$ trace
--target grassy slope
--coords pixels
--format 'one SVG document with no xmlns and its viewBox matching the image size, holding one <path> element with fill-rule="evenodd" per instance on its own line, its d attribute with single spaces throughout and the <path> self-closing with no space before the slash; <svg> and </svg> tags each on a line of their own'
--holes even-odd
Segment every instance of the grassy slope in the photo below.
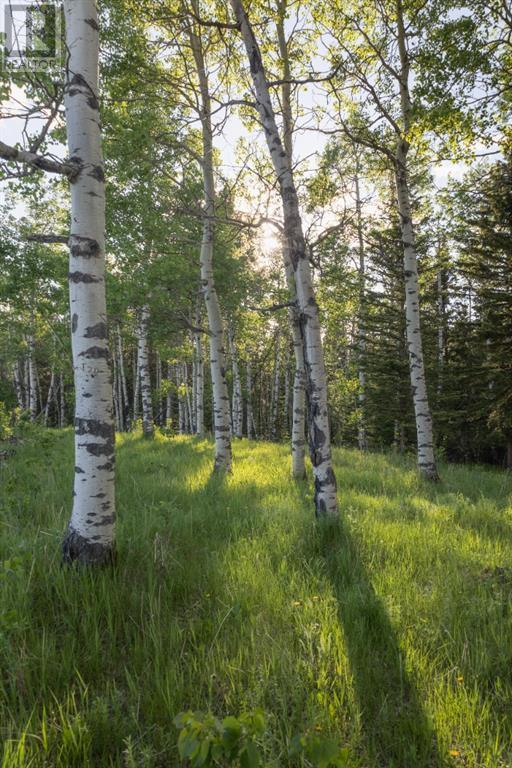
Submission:
<svg viewBox="0 0 512 768">
<path fill-rule="evenodd" d="M 72 472 L 71 433 L 41 432 L 1 466 L 0 539 L 0 594 L 4 614 L 0 624 L 0 733 L 4 742 L 2 768 L 33 766 L 122 766 L 142 768 L 178 765 L 173 715 L 186 708 L 208 709 L 222 715 L 261 705 L 268 715 L 268 766 L 290 766 L 285 745 L 292 734 L 316 726 L 350 747 L 362 766 L 411 767 L 453 765 L 498 767 L 512 764 L 512 616 L 512 541 L 511 478 L 503 473 L 472 467 L 442 466 L 443 484 L 433 488 L 421 483 L 408 460 L 345 450 L 335 452 L 343 523 L 333 528 L 318 527 L 313 520 L 310 487 L 289 481 L 287 447 L 243 441 L 235 446 L 235 475 L 224 481 L 210 478 L 211 446 L 206 442 L 158 437 L 153 443 L 128 435 L 119 439 L 119 562 L 115 573 L 75 573 L 59 568 L 59 540 L 68 515 Z"/>
</svg>

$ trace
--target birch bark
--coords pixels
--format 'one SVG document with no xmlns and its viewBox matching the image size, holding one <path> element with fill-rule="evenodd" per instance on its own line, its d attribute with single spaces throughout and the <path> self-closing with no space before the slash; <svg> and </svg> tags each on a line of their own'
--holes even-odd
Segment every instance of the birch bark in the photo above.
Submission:
<svg viewBox="0 0 512 768">
<path fill-rule="evenodd" d="M 233 329 L 231 327 L 230 332 L 230 346 L 232 365 L 233 382 L 232 405 L 232 415 L 233 433 L 236 438 L 241 439 L 242 437 L 243 416 L 242 397 L 242 389 L 237 350 L 235 342 Z"/>
<path fill-rule="evenodd" d="M 295 281 L 301 326 L 303 330 L 310 420 L 309 431 L 310 452 L 315 484 L 315 507 L 317 516 L 333 516 L 337 514 L 336 481 L 332 465 L 330 433 L 327 399 L 327 385 L 317 302 L 315 298 L 310 265 L 306 249 L 298 200 L 290 158 L 284 147 L 278 130 L 260 50 L 247 16 L 242 0 L 229 0 L 241 32 L 250 65 L 251 75 L 257 99 L 257 106 L 282 198 L 285 234 Z"/>
<path fill-rule="evenodd" d="M 20 371 L 19 361 L 17 359 L 13 366 L 13 377 L 15 388 L 18 407 L 22 410 L 26 409 L 25 408 L 25 403 L 22 382 L 21 378 Z"/>
<path fill-rule="evenodd" d="M 37 370 L 35 358 L 35 340 L 33 334 L 31 333 L 28 338 L 28 399 L 30 418 L 31 421 L 35 421 L 38 414 L 38 399 L 37 376 Z"/>
<path fill-rule="evenodd" d="M 98 89 L 99 31 L 97 8 L 94 0 L 65 0 L 67 63 L 65 99 L 69 160 L 79 168 L 71 186 L 70 270 L 69 275 L 73 364 L 75 388 L 75 472 L 73 508 L 67 534 L 63 543 L 63 561 L 87 564 L 104 564 L 112 560 L 114 545 L 115 500 L 114 495 L 114 437 L 112 387 L 106 319 L 105 272 L 105 197 Z"/>
<path fill-rule="evenodd" d="M 149 362 L 148 334 L 149 316 L 149 306 L 145 303 L 140 310 L 139 321 L 137 330 L 138 352 L 138 360 L 137 364 L 140 381 L 140 388 L 142 400 L 142 428 L 144 437 L 151 438 L 154 433 L 153 411 Z"/>
<path fill-rule="evenodd" d="M 291 244 L 287 237 L 283 237 L 283 258 L 289 298 L 292 305 L 288 311 L 294 351 L 295 365 L 293 388 L 292 419 L 291 449 L 292 457 L 292 476 L 297 479 L 303 479 L 306 474 L 305 463 L 306 377 L 303 334 L 297 302 L 297 290 L 291 256 Z M 278 5 L 277 31 L 280 56 L 283 65 L 282 74 L 281 99 L 283 115 L 283 144 L 291 168 L 293 164 L 293 116 L 291 102 L 291 72 L 288 47 L 285 31 L 286 0 Z"/>
<path fill-rule="evenodd" d="M 273 441 L 277 440 L 277 431 L 279 406 L 280 384 L 281 351 L 280 342 L 280 330 L 279 327 L 276 336 L 276 347 L 274 365 L 274 373 L 271 400 L 271 423 L 270 434 Z"/>
<path fill-rule="evenodd" d="M 46 404 L 44 410 L 44 426 L 48 425 L 49 414 L 51 402 L 52 402 L 54 398 L 55 382 L 55 374 L 53 368 L 51 371 L 51 375 Z"/>
<path fill-rule="evenodd" d="M 189 36 L 199 82 L 200 98 L 200 113 L 203 149 L 202 164 L 204 187 L 204 213 L 203 234 L 200 259 L 201 285 L 206 305 L 210 335 L 210 361 L 212 385 L 215 451 L 214 471 L 230 472 L 232 467 L 231 426 L 229 394 L 227 385 L 223 325 L 213 271 L 214 221 L 215 213 L 215 193 L 213 167 L 213 137 L 211 119 L 211 98 L 201 39 L 191 23 L 189 30 Z M 199 15 L 197 3 L 193 0 L 192 5 L 194 12 Z"/>
<path fill-rule="evenodd" d="M 65 394 L 64 377 L 62 371 L 59 376 L 59 403 L 60 401 L 59 410 L 59 427 L 64 428 L 66 423 L 65 404 Z"/>
<path fill-rule="evenodd" d="M 359 272 L 358 270 L 359 288 L 358 329 L 357 333 L 359 390 L 358 399 L 360 413 L 358 427 L 358 446 L 360 451 L 366 451 L 368 447 L 365 413 L 366 399 L 366 374 L 364 366 L 364 358 L 366 345 L 365 336 L 365 302 L 366 284 L 365 261 L 365 251 L 363 235 L 362 206 L 360 190 L 360 166 L 358 153 L 355 147 L 355 183 L 356 205 L 356 220 L 358 240 Z"/>
<path fill-rule="evenodd" d="M 168 427 L 172 426 L 172 408 L 173 404 L 172 397 L 172 387 L 173 371 L 171 363 L 167 363 L 167 378 L 168 384 L 167 384 L 166 407 L 166 426 Z"/>
<path fill-rule="evenodd" d="M 195 379 L 196 383 L 195 392 L 196 396 L 195 413 L 196 434 L 201 437 L 205 435 L 204 418 L 204 364 L 201 334 L 195 333 Z"/>
<path fill-rule="evenodd" d="M 253 404 L 252 399 L 253 395 L 252 388 L 252 368 L 250 360 L 247 360 L 246 367 L 246 417 L 247 421 L 246 426 L 248 439 L 252 440 L 254 436 L 253 423 L 254 423 L 253 412 Z"/>
<path fill-rule="evenodd" d="M 437 480 L 438 476 L 434 453 L 432 418 L 427 391 L 420 319 L 420 309 L 416 245 L 412 219 L 408 179 L 408 157 L 409 143 L 407 139 L 411 129 L 412 106 L 409 88 L 410 64 L 406 41 L 406 31 L 401 0 L 397 0 L 397 15 L 398 45 L 401 67 L 401 76 L 399 82 L 403 131 L 397 142 L 395 170 L 395 175 L 404 257 L 405 306 L 407 341 L 409 360 L 409 366 L 417 435 L 417 459 L 418 467 L 422 475 L 429 479 Z"/>
</svg>

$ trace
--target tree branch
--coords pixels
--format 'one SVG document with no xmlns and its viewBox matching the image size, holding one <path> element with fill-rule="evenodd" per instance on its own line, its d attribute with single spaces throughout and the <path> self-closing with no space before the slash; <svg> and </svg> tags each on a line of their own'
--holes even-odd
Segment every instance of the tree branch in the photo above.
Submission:
<svg viewBox="0 0 512 768">
<path fill-rule="evenodd" d="M 43 155 L 39 155 L 35 153 L 15 148 L 0 141 L 0 158 L 9 161 L 22 163 L 41 170 L 66 176 L 72 182 L 78 174 L 81 166 L 77 163 L 73 162 L 64 162 L 55 160 Z"/>
</svg>

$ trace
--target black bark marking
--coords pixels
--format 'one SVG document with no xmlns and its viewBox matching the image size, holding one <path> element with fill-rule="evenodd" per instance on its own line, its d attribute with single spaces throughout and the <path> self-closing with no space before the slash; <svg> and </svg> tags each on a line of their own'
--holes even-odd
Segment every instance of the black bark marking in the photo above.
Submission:
<svg viewBox="0 0 512 768">
<path fill-rule="evenodd" d="M 89 89 L 89 85 L 84 77 L 79 73 L 75 73 L 69 82 L 69 86 L 85 87 L 85 88 Z"/>
<path fill-rule="evenodd" d="M 108 349 L 96 346 L 93 346 L 81 352 L 78 356 L 83 356 L 89 359 L 108 359 Z"/>
<path fill-rule="evenodd" d="M 109 461 L 104 464 L 100 465 L 98 465 L 97 469 L 99 470 L 103 470 L 110 471 L 114 469 L 114 461 Z"/>
<path fill-rule="evenodd" d="M 89 177 L 93 178 L 99 182 L 105 182 L 105 176 L 103 168 L 101 165 L 98 165 L 93 167 L 91 171 L 88 174 Z"/>
<path fill-rule="evenodd" d="M 84 338 L 88 338 L 107 339 L 107 326 L 105 322 L 100 322 L 95 325 L 87 327 L 84 334 Z"/>
<path fill-rule="evenodd" d="M 72 256 L 76 258 L 91 258 L 99 256 L 101 251 L 99 243 L 95 239 L 87 237 L 72 234 L 70 238 L 70 251 Z"/>
<path fill-rule="evenodd" d="M 253 47 L 250 58 L 250 69 L 252 74 L 256 74 L 262 69 L 262 65 L 261 58 L 259 50 L 255 47 Z"/>
<path fill-rule="evenodd" d="M 79 444 L 79 447 L 86 449 L 88 453 L 96 457 L 107 456 L 111 459 L 113 458 L 114 445 L 112 441 L 109 440 L 102 444 L 98 443 L 85 443 Z"/>
<path fill-rule="evenodd" d="M 93 527 L 100 527 L 106 525 L 113 524 L 115 521 L 115 517 L 112 515 L 105 515 L 98 521 L 93 523 Z"/>
<path fill-rule="evenodd" d="M 75 313 L 73 313 L 72 318 L 72 333 L 75 333 L 78 323 L 78 315 Z"/>
<path fill-rule="evenodd" d="M 84 23 L 88 24 L 90 27 L 96 31 L 99 31 L 99 26 L 97 22 L 94 18 L 89 18 L 91 19 L 84 19 Z"/>
<path fill-rule="evenodd" d="M 96 437 L 101 437 L 107 440 L 113 441 L 114 435 L 114 429 L 112 424 L 98 420 L 77 418 L 75 420 L 75 434 L 80 435 L 90 434 Z"/>
<path fill-rule="evenodd" d="M 96 277 L 93 275 L 88 273 L 84 273 L 80 271 L 76 271 L 69 273 L 68 277 L 70 281 L 76 284 L 81 283 L 86 283 L 90 284 L 95 283 L 100 283 L 101 279 Z"/>
<path fill-rule="evenodd" d="M 75 466 L 74 470 L 76 474 L 82 473 L 83 475 L 85 472 L 81 467 L 77 466 Z"/>
</svg>

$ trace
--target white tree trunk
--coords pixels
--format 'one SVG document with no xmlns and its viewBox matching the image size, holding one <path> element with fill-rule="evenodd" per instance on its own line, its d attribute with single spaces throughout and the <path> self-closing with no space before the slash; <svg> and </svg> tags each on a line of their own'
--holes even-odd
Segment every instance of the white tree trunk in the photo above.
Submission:
<svg viewBox="0 0 512 768">
<path fill-rule="evenodd" d="M 437 346 L 438 372 L 437 393 L 439 399 L 442 394 L 444 374 L 445 352 L 445 323 L 446 325 L 445 311 L 444 270 L 440 266 L 437 275 L 437 307 L 438 323 Z"/>
<path fill-rule="evenodd" d="M 121 432 L 121 406 L 119 400 L 119 393 L 120 389 L 119 385 L 118 370 L 117 357 L 115 353 L 115 342 L 114 345 L 114 354 L 112 355 L 113 369 L 113 394 L 114 416 L 116 430 Z"/>
<path fill-rule="evenodd" d="M 407 159 L 409 147 L 408 136 L 411 126 L 412 106 L 409 89 L 410 64 L 406 38 L 406 31 L 401 0 L 397 0 L 397 14 L 398 48 L 401 62 L 400 93 L 403 128 L 403 135 L 399 137 L 397 144 L 395 168 L 395 175 L 404 257 L 405 306 L 408 355 L 417 434 L 417 461 L 420 472 L 428 479 L 437 480 L 438 476 L 434 453 L 432 418 L 427 391 L 420 321 L 420 309 L 416 247 L 412 219 L 407 170 Z"/>
<path fill-rule="evenodd" d="M 98 93 L 99 32 L 97 8 L 94 0 L 64 0 L 66 27 L 67 65 L 65 96 L 67 131 L 70 162 L 78 164 L 79 170 L 71 186 L 70 272 L 69 276 L 73 362 L 75 389 L 75 475 L 73 509 L 67 535 L 63 543 L 63 555 L 66 562 L 76 561 L 86 564 L 101 564 L 111 561 L 113 555 L 115 510 L 114 479 L 115 450 L 112 405 L 112 384 L 109 358 L 105 290 L 105 196 Z"/>
<path fill-rule="evenodd" d="M 336 481 L 332 465 L 330 433 L 327 398 L 327 384 L 317 303 L 315 298 L 310 265 L 305 243 L 297 194 L 294 182 L 291 160 L 284 147 L 278 130 L 260 50 L 241 0 L 230 0 L 243 37 L 257 99 L 257 105 L 282 198 L 285 234 L 288 244 L 289 256 L 294 274 L 301 325 L 305 344 L 306 366 L 310 421 L 309 430 L 310 453 L 312 462 L 315 485 L 315 507 L 317 516 L 332 516 L 337 514 Z"/>
<path fill-rule="evenodd" d="M 64 377 L 62 371 L 59 375 L 59 424 L 59 428 L 64 428 L 66 423 L 65 402 L 65 394 Z"/>
<path fill-rule="evenodd" d="M 15 388 L 18 407 L 22 410 L 26 409 L 25 408 L 25 402 L 19 363 L 19 360 L 16 360 L 13 366 L 13 377 Z"/>
<path fill-rule="evenodd" d="M 354 146 L 355 156 L 355 183 L 356 205 L 356 217 L 358 240 L 359 270 L 359 297 L 357 338 L 358 358 L 358 374 L 359 386 L 358 401 L 360 413 L 358 423 L 358 446 L 360 451 L 366 451 L 368 447 L 365 413 L 366 403 L 366 375 L 364 365 L 364 359 L 366 343 L 365 338 L 365 301 L 366 285 L 365 262 L 365 252 L 363 234 L 362 205 L 360 191 L 360 165 L 357 150 Z"/>
<path fill-rule="evenodd" d="M 144 436 L 149 438 L 153 437 L 154 429 L 152 399 L 149 360 L 148 333 L 149 315 L 149 307 L 146 303 L 140 310 L 137 332 L 138 348 L 138 368 L 140 380 L 140 388 L 142 399 L 142 427 Z"/>
<path fill-rule="evenodd" d="M 162 393 L 162 365 L 161 358 L 159 352 L 156 352 L 156 383 L 157 399 L 156 424 L 162 425 L 163 404 Z"/>
<path fill-rule="evenodd" d="M 197 332 L 194 335 L 195 374 L 195 429 L 198 436 L 203 437 L 205 433 L 204 418 L 204 363 L 201 334 Z M 198 308 L 196 315 L 196 328 L 200 323 L 200 313 Z"/>
<path fill-rule="evenodd" d="M 283 421 L 285 432 L 288 436 L 290 425 L 290 350 L 290 346 L 287 338 L 286 340 L 286 346 L 284 368 L 284 393 L 283 416 Z"/>
<path fill-rule="evenodd" d="M 140 376 L 138 358 L 138 347 L 135 355 L 133 365 L 133 374 L 134 378 L 133 387 L 133 420 L 134 422 L 138 420 L 140 412 Z"/>
<path fill-rule="evenodd" d="M 188 365 L 186 362 L 183 366 L 183 377 L 185 384 L 185 393 L 186 415 L 186 430 L 187 434 L 191 434 L 194 432 L 193 411 L 190 393 L 189 380 Z"/>
<path fill-rule="evenodd" d="M 180 367 L 178 364 L 176 367 L 176 382 L 178 397 L 178 424 L 179 434 L 182 435 L 186 433 L 186 415 L 183 391 L 184 387 L 183 386 L 182 377 L 180 374 Z"/>
<path fill-rule="evenodd" d="M 289 320 L 292 336 L 295 361 L 295 369 L 293 387 L 291 450 L 292 456 L 292 476 L 297 479 L 302 479 L 306 476 L 305 462 L 306 382 L 306 376 L 304 350 L 304 341 L 297 302 L 297 291 L 291 255 L 292 244 L 287 237 L 283 237 L 283 258 L 289 298 L 293 306 L 289 308 Z M 283 115 L 283 143 L 290 167 L 293 167 L 293 119 L 291 97 L 291 71 L 289 57 L 288 42 L 286 38 L 285 27 L 287 4 L 286 0 L 282 0 L 278 7 L 277 31 L 280 57 L 282 62 L 282 74 L 281 99 Z"/>
<path fill-rule="evenodd" d="M 55 384 L 55 374 L 53 369 L 52 369 L 46 404 L 44 410 L 44 426 L 46 427 L 48 424 L 50 405 L 54 398 Z"/>
<path fill-rule="evenodd" d="M 35 421 L 38 414 L 38 403 L 37 370 L 35 358 L 35 342 L 33 334 L 31 333 L 28 338 L 28 401 L 30 417 L 31 421 Z"/>
<path fill-rule="evenodd" d="M 233 385 L 232 400 L 232 415 L 233 433 L 236 438 L 242 439 L 243 419 L 242 389 L 237 350 L 234 337 L 234 331 L 232 327 L 230 330 L 230 348 L 232 364 Z"/>
<path fill-rule="evenodd" d="M 173 376 L 173 371 L 172 366 L 169 362 L 167 365 L 167 377 L 168 383 L 167 387 L 166 404 L 166 426 L 168 427 L 172 426 L 172 408 L 173 404 L 172 395 L 172 389 L 171 385 Z"/>
<path fill-rule="evenodd" d="M 120 328 L 118 324 L 116 332 L 118 363 L 118 369 L 121 389 L 122 397 L 122 413 L 123 429 L 127 429 L 129 424 L 129 402 L 127 385 L 124 364 L 124 359 L 122 339 Z"/>
<path fill-rule="evenodd" d="M 280 363 L 281 359 L 280 338 L 280 329 L 278 328 L 276 336 L 276 345 L 274 365 L 274 373 L 271 400 L 271 417 L 270 434 L 273 441 L 277 440 L 277 434 L 280 388 Z"/>
<path fill-rule="evenodd" d="M 231 425 L 229 395 L 226 377 L 226 368 L 224 342 L 224 332 L 218 297 L 215 286 L 213 268 L 214 223 L 215 211 L 215 193 L 213 169 L 213 139 L 211 121 L 211 101 L 201 39 L 190 24 L 189 35 L 199 81 L 201 106 L 200 112 L 203 148 L 202 163 L 204 186 L 204 213 L 203 234 L 200 259 L 201 285 L 206 305 L 210 335 L 210 362 L 212 385 L 215 450 L 214 471 L 230 472 L 232 466 Z M 193 0 L 194 12 L 199 15 L 197 3 Z"/>
<path fill-rule="evenodd" d="M 252 389 L 252 368 L 250 360 L 247 360 L 246 367 L 246 397 L 247 439 L 252 440 L 254 436 L 254 429 L 253 407 L 252 398 L 253 394 Z"/>
<path fill-rule="evenodd" d="M 409 365 L 417 434 L 417 461 L 420 472 L 429 479 L 438 479 L 434 453 L 432 420 L 427 391 L 420 321 L 420 311 L 417 262 L 414 233 L 413 231 L 406 171 L 399 154 L 399 163 L 397 167 L 396 180 L 404 255 L 405 309 Z"/>
</svg>

